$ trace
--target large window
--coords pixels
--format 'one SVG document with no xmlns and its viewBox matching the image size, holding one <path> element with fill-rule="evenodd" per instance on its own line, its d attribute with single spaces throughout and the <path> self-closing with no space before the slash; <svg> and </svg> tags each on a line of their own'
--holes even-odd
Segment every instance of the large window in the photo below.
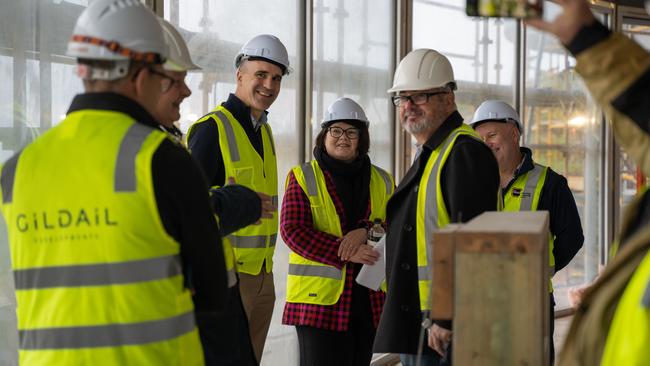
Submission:
<svg viewBox="0 0 650 366">
<path fill-rule="evenodd" d="M 569 265 L 554 275 L 555 296 L 558 308 L 568 307 L 566 291 L 570 286 L 585 283 L 594 279 L 598 272 L 599 260 L 599 249 L 602 242 L 600 226 L 602 211 L 600 207 L 602 183 L 602 172 L 601 165 L 604 130 L 602 123 L 601 112 L 590 97 L 580 77 L 575 71 L 575 60 L 559 43 L 555 38 L 527 27 L 525 56 L 526 62 L 525 69 L 526 73 L 525 104 L 523 118 L 525 129 L 524 138 L 525 144 L 533 150 L 534 160 L 549 167 L 566 178 L 575 199 L 580 216 L 585 239 L 583 247 Z M 559 13 L 559 7 L 549 2 L 545 2 L 545 11 L 551 19 Z"/>
<path fill-rule="evenodd" d="M 313 51 L 313 107 L 312 130 L 314 139 L 320 130 L 320 125 L 329 104 L 339 97 L 349 97 L 358 102 L 364 109 L 370 121 L 369 131 L 371 138 L 370 156 L 373 163 L 382 167 L 388 171 L 392 171 L 392 125 L 393 107 L 386 92 L 391 85 L 393 73 L 392 57 L 394 48 L 394 39 L 392 30 L 393 18 L 393 2 L 389 0 L 363 0 L 357 1 L 319 0 L 314 2 L 313 17 L 314 22 Z"/>
<path fill-rule="evenodd" d="M 511 19 L 498 19 L 470 18 L 465 14 L 465 0 L 430 1 L 426 0 L 414 0 L 413 9 L 413 49 L 422 48 L 432 48 L 447 56 L 451 62 L 458 85 L 456 99 L 459 111 L 468 123 L 476 109 L 485 99 L 498 99 L 511 103 L 514 99 L 514 83 L 516 79 L 515 63 L 516 59 L 516 31 L 517 23 Z"/>
</svg>

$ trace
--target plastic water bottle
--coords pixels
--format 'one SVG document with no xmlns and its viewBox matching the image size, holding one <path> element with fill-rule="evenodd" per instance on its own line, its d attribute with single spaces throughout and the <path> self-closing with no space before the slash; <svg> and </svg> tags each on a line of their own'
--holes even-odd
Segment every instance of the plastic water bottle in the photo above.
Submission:
<svg viewBox="0 0 650 366">
<path fill-rule="evenodd" d="M 385 235 L 386 232 L 382 225 L 382 223 L 381 219 L 375 219 L 374 224 L 368 232 L 368 244 L 373 246 L 377 244 L 381 238 Z"/>
</svg>

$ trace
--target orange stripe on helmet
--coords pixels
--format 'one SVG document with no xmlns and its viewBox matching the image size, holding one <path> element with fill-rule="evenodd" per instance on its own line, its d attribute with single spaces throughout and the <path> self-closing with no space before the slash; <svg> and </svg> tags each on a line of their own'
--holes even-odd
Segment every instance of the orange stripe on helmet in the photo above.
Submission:
<svg viewBox="0 0 650 366">
<path fill-rule="evenodd" d="M 121 46 L 118 42 L 112 41 L 106 41 L 95 37 L 79 35 L 72 35 L 72 41 L 75 42 L 86 43 L 99 46 L 102 46 L 108 49 L 112 52 L 126 57 L 135 61 L 149 63 L 162 63 L 163 60 L 159 54 L 151 52 L 140 52 Z"/>
</svg>

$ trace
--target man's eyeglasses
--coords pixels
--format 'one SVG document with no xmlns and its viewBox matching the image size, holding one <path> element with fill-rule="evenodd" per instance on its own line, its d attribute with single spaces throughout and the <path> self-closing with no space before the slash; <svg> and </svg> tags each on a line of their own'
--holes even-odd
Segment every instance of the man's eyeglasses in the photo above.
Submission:
<svg viewBox="0 0 650 366">
<path fill-rule="evenodd" d="M 173 86 L 178 85 L 182 85 L 180 84 L 184 82 L 184 80 L 178 80 L 164 73 L 158 71 L 150 67 L 147 67 L 148 71 L 153 74 L 161 77 L 161 89 L 162 93 L 165 93 L 170 90 Z"/>
<path fill-rule="evenodd" d="M 435 95 L 442 94 L 447 94 L 449 91 L 439 91 L 435 92 L 431 92 L 414 94 L 409 96 L 399 95 L 393 96 L 392 99 L 393 104 L 397 107 L 404 105 L 408 101 L 416 105 L 420 105 L 424 104 L 428 102 L 430 97 Z"/>
<path fill-rule="evenodd" d="M 360 130 L 357 128 L 353 127 L 346 129 L 345 129 L 338 127 L 329 127 L 328 129 L 328 133 L 334 138 L 339 138 L 345 133 L 346 137 L 352 140 L 357 139 L 359 138 L 360 134 Z"/>
</svg>

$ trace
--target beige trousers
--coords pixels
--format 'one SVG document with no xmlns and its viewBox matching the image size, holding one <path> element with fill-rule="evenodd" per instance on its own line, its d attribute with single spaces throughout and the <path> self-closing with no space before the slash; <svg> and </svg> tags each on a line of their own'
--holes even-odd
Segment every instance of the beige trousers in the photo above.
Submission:
<svg viewBox="0 0 650 366">
<path fill-rule="evenodd" d="M 275 300 L 275 291 L 272 272 L 267 274 L 263 268 L 259 275 L 251 275 L 239 272 L 240 290 L 243 306 L 248 319 L 250 336 L 253 347 L 258 363 L 260 362 L 263 353 L 264 347 L 272 316 Z"/>
</svg>

